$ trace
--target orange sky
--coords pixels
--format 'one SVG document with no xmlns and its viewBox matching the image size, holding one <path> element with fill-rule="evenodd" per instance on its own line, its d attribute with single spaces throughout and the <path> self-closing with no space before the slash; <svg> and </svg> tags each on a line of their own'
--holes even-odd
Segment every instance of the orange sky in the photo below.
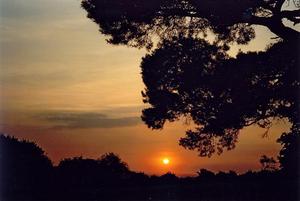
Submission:
<svg viewBox="0 0 300 201">
<path fill-rule="evenodd" d="M 213 170 L 236 170 L 240 172 L 259 168 L 259 157 L 264 154 L 272 156 L 276 156 L 280 147 L 275 141 L 283 130 L 288 130 L 288 124 L 281 122 L 275 123 L 269 133 L 269 138 L 261 138 L 264 129 L 253 127 L 242 130 L 236 149 L 211 158 L 199 158 L 196 152 L 186 150 L 178 146 L 178 141 L 184 134 L 188 126 L 181 122 L 169 124 L 162 131 L 153 131 L 144 126 L 139 117 L 144 106 L 140 92 L 144 88 L 140 74 L 139 64 L 146 51 L 120 46 L 114 46 L 106 44 L 105 39 L 98 31 L 96 25 L 85 17 L 86 13 L 80 8 L 80 1 L 68 0 L 28 0 L 24 1 L 12 0 L 2 0 L 0 4 L 0 60 L 1 64 L 0 75 L 0 131 L 5 133 L 37 142 L 47 153 L 50 158 L 56 163 L 61 159 L 67 157 L 80 156 L 96 158 L 106 152 L 113 152 L 118 153 L 131 169 L 152 174 L 160 174 L 170 171 L 180 175 L 191 175 L 201 168 L 205 168 Z M 268 42 L 272 40 L 273 35 L 261 27 L 257 27 L 257 39 L 245 47 L 241 46 L 232 48 L 232 56 L 240 48 L 244 50 L 263 50 Z M 170 165 L 163 165 L 161 161 L 164 156 L 170 158 Z"/>
</svg>

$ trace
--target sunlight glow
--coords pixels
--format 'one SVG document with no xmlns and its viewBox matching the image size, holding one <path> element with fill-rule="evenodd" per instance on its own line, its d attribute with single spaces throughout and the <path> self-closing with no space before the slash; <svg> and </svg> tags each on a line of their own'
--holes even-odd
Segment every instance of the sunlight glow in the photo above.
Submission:
<svg viewBox="0 0 300 201">
<path fill-rule="evenodd" d="M 168 165 L 170 162 L 171 161 L 167 158 L 164 158 L 162 161 L 164 165 Z"/>
</svg>

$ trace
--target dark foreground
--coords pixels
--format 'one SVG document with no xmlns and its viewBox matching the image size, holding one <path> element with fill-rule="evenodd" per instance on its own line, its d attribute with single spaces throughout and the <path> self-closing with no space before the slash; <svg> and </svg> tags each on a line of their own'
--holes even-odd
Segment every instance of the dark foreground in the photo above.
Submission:
<svg viewBox="0 0 300 201">
<path fill-rule="evenodd" d="M 40 148 L 33 143 L 25 141 L 20 141 L 14 138 L 0 135 L 0 157 L 1 171 L 0 178 L 1 200 L 74 200 L 133 201 L 144 201 L 148 200 L 161 201 L 220 201 L 224 200 L 233 201 L 294 201 L 299 200 L 298 194 L 299 188 L 297 176 L 288 173 L 281 170 L 263 170 L 259 172 L 254 172 L 250 171 L 244 174 L 239 175 L 232 171 L 215 173 L 202 169 L 198 173 L 198 177 L 190 177 L 180 178 L 171 173 L 160 176 L 149 176 L 143 173 L 139 173 L 131 171 L 126 164 L 116 155 L 111 153 L 103 155 L 98 160 L 90 159 L 85 159 L 80 157 L 62 160 L 58 166 L 53 166 L 51 162 Z"/>
</svg>

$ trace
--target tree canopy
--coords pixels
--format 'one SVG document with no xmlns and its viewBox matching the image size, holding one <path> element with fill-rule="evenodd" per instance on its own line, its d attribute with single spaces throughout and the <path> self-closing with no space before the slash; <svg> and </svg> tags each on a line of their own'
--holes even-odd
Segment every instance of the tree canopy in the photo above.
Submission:
<svg viewBox="0 0 300 201">
<path fill-rule="evenodd" d="M 14 192 L 18 195 L 27 193 L 20 190 L 25 188 L 28 192 L 34 189 L 36 191 L 34 196 L 38 196 L 44 193 L 46 183 L 51 179 L 51 173 L 53 168 L 51 160 L 48 158 L 43 150 L 33 142 L 31 142 L 24 140 L 19 140 L 16 138 L 0 134 L 0 194 L 0 198 L 9 192 Z"/>
<path fill-rule="evenodd" d="M 299 5 L 295 3 L 295 9 L 289 10 L 283 9 L 284 0 L 151 0 L 82 0 L 82 6 L 87 12 L 89 18 L 99 25 L 100 32 L 108 37 L 108 42 L 112 44 L 121 44 L 139 48 L 145 48 L 149 51 L 142 61 L 141 66 L 142 77 L 146 88 L 142 93 L 144 102 L 150 104 L 149 108 L 143 110 L 142 119 L 151 129 L 162 129 L 166 121 L 174 121 L 184 117 L 192 120 L 195 125 L 195 129 L 187 131 L 185 137 L 180 140 L 180 144 L 186 148 L 199 151 L 200 156 L 210 156 L 214 153 L 221 153 L 224 148 L 228 150 L 234 148 L 241 128 L 255 124 L 265 128 L 269 127 L 274 118 L 287 119 L 292 125 L 294 133 L 299 134 L 299 91 L 300 84 L 298 67 L 299 63 L 299 56 L 298 45 L 300 33 L 292 26 L 286 26 L 282 20 L 290 21 L 296 26 L 300 21 Z M 264 51 L 258 52 L 241 52 L 235 57 L 230 56 L 228 52 L 232 44 L 242 44 L 247 45 L 255 36 L 255 25 L 264 26 L 278 36 L 277 40 Z"/>
</svg>

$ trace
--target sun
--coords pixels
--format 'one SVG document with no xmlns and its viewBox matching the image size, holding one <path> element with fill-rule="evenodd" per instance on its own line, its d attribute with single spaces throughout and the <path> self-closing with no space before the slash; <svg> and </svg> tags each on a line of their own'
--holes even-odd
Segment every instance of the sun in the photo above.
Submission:
<svg viewBox="0 0 300 201">
<path fill-rule="evenodd" d="M 167 158 L 164 158 L 162 161 L 164 165 L 168 165 L 170 162 L 171 161 Z"/>
</svg>

